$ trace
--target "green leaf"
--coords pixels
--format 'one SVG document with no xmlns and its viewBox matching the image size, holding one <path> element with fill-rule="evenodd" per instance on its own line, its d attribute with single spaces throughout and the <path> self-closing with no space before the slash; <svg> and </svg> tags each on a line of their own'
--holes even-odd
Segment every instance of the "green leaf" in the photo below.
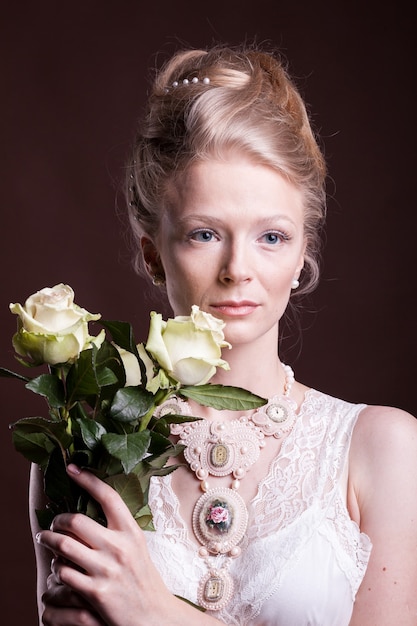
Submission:
<svg viewBox="0 0 417 626">
<path fill-rule="evenodd" d="M 24 418 L 15 423 L 10 426 L 13 432 L 12 437 L 15 448 L 30 460 L 43 466 L 46 465 L 46 458 L 50 455 L 54 448 L 60 448 L 63 450 L 69 448 L 73 440 L 72 436 L 67 431 L 67 422 L 63 420 L 61 421 L 53 421 L 38 417 Z"/>
<path fill-rule="evenodd" d="M 105 526 L 107 525 L 107 521 L 103 512 L 101 505 L 96 501 L 90 497 L 86 496 L 85 498 L 83 497 L 80 498 L 77 507 L 77 511 L 84 514 L 93 519 L 97 522 Z"/>
<path fill-rule="evenodd" d="M 184 467 L 184 464 L 170 464 L 172 465 L 167 465 L 157 469 L 153 468 L 151 472 L 149 472 L 149 476 L 163 476 L 167 475 L 171 473 L 176 469 L 180 467 Z"/>
<path fill-rule="evenodd" d="M 121 474 L 109 477 L 103 480 L 105 482 L 114 488 L 123 500 L 134 518 L 142 508 L 144 503 L 144 496 L 139 479 L 135 474 L 126 473 L 128 474 Z"/>
<path fill-rule="evenodd" d="M 78 418 L 76 420 L 80 427 L 81 436 L 84 442 L 89 450 L 94 450 L 100 442 L 102 436 L 106 434 L 106 430 L 101 424 L 94 420 L 90 418 Z"/>
<path fill-rule="evenodd" d="M 118 382 L 118 379 L 114 372 L 108 367 L 103 367 L 102 369 L 98 369 L 96 373 L 97 375 L 97 380 L 100 387 L 110 386 Z"/>
<path fill-rule="evenodd" d="M 47 467 L 45 473 L 44 484 L 45 482 L 45 493 L 52 502 L 59 503 L 66 503 L 68 511 L 75 511 L 74 496 L 74 490 L 78 489 L 75 483 L 69 477 L 66 472 L 66 465 L 60 450 L 57 447 L 52 453 Z"/>
<path fill-rule="evenodd" d="M 119 352 L 115 346 L 108 341 L 104 341 L 101 345 L 96 356 L 96 371 L 99 384 L 102 389 L 101 394 L 102 396 L 111 397 L 115 392 L 118 387 L 124 387 L 126 382 L 126 378 L 124 369 Z M 109 376 L 111 371 L 114 376 Z M 109 387 L 109 389 L 103 389 L 103 387 Z"/>
<path fill-rule="evenodd" d="M 110 455 L 121 461 L 125 474 L 129 474 L 134 468 L 144 457 L 148 449 L 150 441 L 150 431 L 143 431 L 129 434 L 118 434 L 108 433 L 102 436 L 101 442 Z"/>
<path fill-rule="evenodd" d="M 196 386 L 185 386 L 180 388 L 178 392 L 179 395 L 192 399 L 204 406 L 209 406 L 219 410 L 227 409 L 230 410 L 237 410 L 241 411 L 254 409 L 266 404 L 267 400 L 248 391 L 239 387 L 210 384 Z"/>
<path fill-rule="evenodd" d="M 152 455 L 148 457 L 147 460 L 148 461 L 156 457 L 164 454 L 168 459 L 168 456 L 175 456 L 181 452 L 185 447 L 181 444 L 174 444 L 167 437 L 162 434 L 157 432 L 151 431 L 150 436 L 151 436 L 151 440 L 148 452 Z"/>
<path fill-rule="evenodd" d="M 46 434 L 41 432 L 24 432 L 17 430 L 12 433 L 12 441 L 16 451 L 20 453 L 28 460 L 44 468 L 46 467 L 50 456 L 56 446 Z"/>
<path fill-rule="evenodd" d="M 58 408 L 65 406 L 65 392 L 63 383 L 57 376 L 50 374 L 43 374 L 38 377 L 31 380 L 25 385 L 27 389 L 47 398 L 48 402 L 51 407 Z"/>
<path fill-rule="evenodd" d="M 141 483 L 144 494 L 148 494 L 150 480 L 152 476 L 164 476 L 169 474 L 182 465 L 178 464 L 166 465 L 162 467 L 152 467 L 147 461 L 143 461 L 136 467 L 135 473 L 138 477 Z"/>
<path fill-rule="evenodd" d="M 189 600 L 183 597 L 176 594 L 175 595 L 176 597 L 183 601 L 192 606 L 201 612 L 206 612 L 206 609 L 200 606 L 195 604 Z"/>
<path fill-rule="evenodd" d="M 89 396 L 98 395 L 100 390 L 96 374 L 95 365 L 95 359 L 97 352 L 96 346 L 92 345 L 92 348 L 85 350 L 80 353 L 79 357 L 70 368 L 66 379 L 67 389 L 67 395 L 70 400 L 70 403 L 88 398 Z"/>
<path fill-rule="evenodd" d="M 57 440 L 64 447 L 68 447 L 72 441 L 72 437 L 67 431 L 68 423 L 64 420 L 51 420 L 41 417 L 31 417 L 27 418 L 23 418 L 11 424 L 10 427 L 14 431 L 19 429 L 28 432 L 43 432 L 47 434 L 52 438 Z"/>
<path fill-rule="evenodd" d="M 203 420 L 204 418 L 193 416 L 187 416 L 175 414 L 168 413 L 154 421 L 163 422 L 167 424 L 179 424 L 188 422 L 199 421 Z"/>
<path fill-rule="evenodd" d="M 4 377 L 15 378 L 26 382 L 30 380 L 30 378 L 25 377 L 19 374 L 5 368 L 0 367 L 0 377 Z"/>
<path fill-rule="evenodd" d="M 158 433 L 166 437 L 170 436 L 170 430 L 169 426 L 165 421 L 163 418 L 154 421 L 153 423 L 151 422 L 149 427 L 152 431 L 153 432 Z"/>
<path fill-rule="evenodd" d="M 134 517 L 139 526 L 142 530 L 149 531 L 154 531 L 155 529 L 152 518 L 152 514 L 148 504 L 145 504 L 136 514 Z"/>
<path fill-rule="evenodd" d="M 113 457 L 109 456 L 108 455 L 107 464 L 105 467 L 105 471 L 107 476 L 111 476 L 119 474 L 123 472 L 124 471 L 121 462 L 117 459 Z"/>
<path fill-rule="evenodd" d="M 132 353 L 137 357 L 141 373 L 141 380 L 146 382 L 146 368 L 142 360 L 139 355 L 132 327 L 128 322 L 103 320 L 101 323 L 111 334 L 114 342 L 120 347 Z"/>
<path fill-rule="evenodd" d="M 150 423 L 149 427 L 152 431 L 157 432 L 167 437 L 169 436 L 170 432 L 169 424 L 173 423 L 176 424 L 203 420 L 205 418 L 172 414 L 167 413 L 164 417 L 157 418 L 153 418 Z"/>
<path fill-rule="evenodd" d="M 141 417 L 145 415 L 152 406 L 154 399 L 153 394 L 140 387 L 127 387 L 118 390 L 115 395 L 109 411 L 110 416 L 114 419 L 121 422 L 129 422 L 140 419 Z"/>
<path fill-rule="evenodd" d="M 70 457 L 69 462 L 73 463 L 79 467 L 83 467 L 90 468 L 93 462 L 93 454 L 90 450 L 86 449 L 76 449 Z"/>
<path fill-rule="evenodd" d="M 122 321 L 101 320 L 100 323 L 110 332 L 114 342 L 120 347 L 134 354 L 138 357 L 138 353 L 132 327 L 130 323 Z"/>
<path fill-rule="evenodd" d="M 41 509 L 35 510 L 39 526 L 43 530 L 49 530 L 56 513 L 53 509 L 49 508 Z"/>
</svg>

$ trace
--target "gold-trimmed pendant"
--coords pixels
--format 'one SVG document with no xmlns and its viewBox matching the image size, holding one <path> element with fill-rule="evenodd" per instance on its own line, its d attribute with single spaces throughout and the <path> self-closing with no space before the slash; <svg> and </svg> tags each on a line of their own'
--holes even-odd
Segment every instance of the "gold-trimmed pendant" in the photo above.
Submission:
<svg viewBox="0 0 417 626">
<path fill-rule="evenodd" d="M 228 422 L 216 421 L 211 422 L 206 420 L 190 423 L 182 426 L 180 436 L 180 443 L 186 446 L 184 456 L 199 480 L 205 480 L 209 475 L 218 476 L 226 476 L 232 473 L 237 479 L 242 479 L 250 468 L 259 458 L 260 450 L 265 444 L 264 434 L 249 421 L 245 419 Z M 178 430 L 173 427 L 170 432 Z"/>
<path fill-rule="evenodd" d="M 253 424 L 259 428 L 266 436 L 273 436 L 277 438 L 283 437 L 286 433 L 290 432 L 294 425 L 297 417 L 296 411 L 297 405 L 294 400 L 286 396 L 276 396 L 269 400 L 267 404 L 259 408 L 250 418 Z"/>
<path fill-rule="evenodd" d="M 218 611 L 225 607 L 230 601 L 233 594 L 234 584 L 232 579 L 226 570 L 209 569 L 211 570 L 201 579 L 198 590 L 198 604 L 207 610 Z"/>
</svg>

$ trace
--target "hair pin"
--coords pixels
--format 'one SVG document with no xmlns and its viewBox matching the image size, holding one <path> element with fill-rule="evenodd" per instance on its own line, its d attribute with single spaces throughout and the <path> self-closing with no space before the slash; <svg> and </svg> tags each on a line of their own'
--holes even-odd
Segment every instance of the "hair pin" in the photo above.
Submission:
<svg viewBox="0 0 417 626">
<path fill-rule="evenodd" d="M 174 88 L 178 87 L 181 84 L 186 86 L 192 84 L 196 84 L 200 82 L 203 84 L 206 85 L 210 84 L 210 78 L 206 77 L 205 77 L 200 81 L 200 79 L 196 76 L 194 76 L 191 80 L 187 78 L 185 78 L 181 81 L 176 80 L 173 82 L 171 87 Z M 167 91 L 170 89 L 168 88 L 165 90 Z"/>
</svg>

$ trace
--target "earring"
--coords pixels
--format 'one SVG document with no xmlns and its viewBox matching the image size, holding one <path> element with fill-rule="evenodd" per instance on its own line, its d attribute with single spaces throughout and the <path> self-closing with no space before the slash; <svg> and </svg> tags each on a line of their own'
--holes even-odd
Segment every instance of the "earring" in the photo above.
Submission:
<svg viewBox="0 0 417 626">
<path fill-rule="evenodd" d="M 163 275 L 159 274 L 155 274 L 152 278 L 152 282 L 154 286 L 158 286 L 159 287 L 165 285 L 165 278 Z"/>
<path fill-rule="evenodd" d="M 299 280 L 296 278 L 294 278 L 291 285 L 291 288 L 294 290 L 298 288 L 300 284 Z"/>
</svg>

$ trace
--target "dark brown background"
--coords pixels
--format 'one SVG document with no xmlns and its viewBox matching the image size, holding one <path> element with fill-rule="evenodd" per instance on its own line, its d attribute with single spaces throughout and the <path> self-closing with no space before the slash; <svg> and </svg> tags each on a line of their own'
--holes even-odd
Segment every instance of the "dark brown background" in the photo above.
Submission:
<svg viewBox="0 0 417 626">
<path fill-rule="evenodd" d="M 286 341 L 286 356 L 301 381 L 349 400 L 395 405 L 417 414 L 414 358 L 416 333 L 414 319 L 416 251 L 415 160 L 415 35 L 410 8 L 401 0 L 384 9 L 379 2 L 364 3 L 261 0 L 254 2 L 158 2 L 85 0 L 73 2 L 17 2 L 2 9 L 1 38 L 1 222 L 0 365 L 16 369 L 10 340 L 17 320 L 8 310 L 9 302 L 22 302 L 36 290 L 62 281 L 74 286 L 77 303 L 108 318 L 132 321 L 139 341 L 147 330 L 149 309 L 158 305 L 147 297 L 148 287 L 132 272 L 124 225 L 119 215 L 124 206 L 117 190 L 135 122 L 144 101 L 147 67 L 154 65 L 156 51 L 165 57 L 181 43 L 203 47 L 215 40 L 236 44 L 245 38 L 271 41 L 284 52 L 312 111 L 315 124 L 323 136 L 331 178 L 328 223 L 322 284 L 301 315 L 302 339 L 294 348 Z M 2 403 L 1 466 L 3 481 L 1 528 L 1 561 L 4 578 L 1 593 L 1 620 L 3 624 L 25 626 L 36 623 L 34 562 L 27 518 L 27 462 L 12 449 L 8 424 L 16 419 L 44 411 L 44 405 L 15 381 L 0 381 Z"/>
</svg>

